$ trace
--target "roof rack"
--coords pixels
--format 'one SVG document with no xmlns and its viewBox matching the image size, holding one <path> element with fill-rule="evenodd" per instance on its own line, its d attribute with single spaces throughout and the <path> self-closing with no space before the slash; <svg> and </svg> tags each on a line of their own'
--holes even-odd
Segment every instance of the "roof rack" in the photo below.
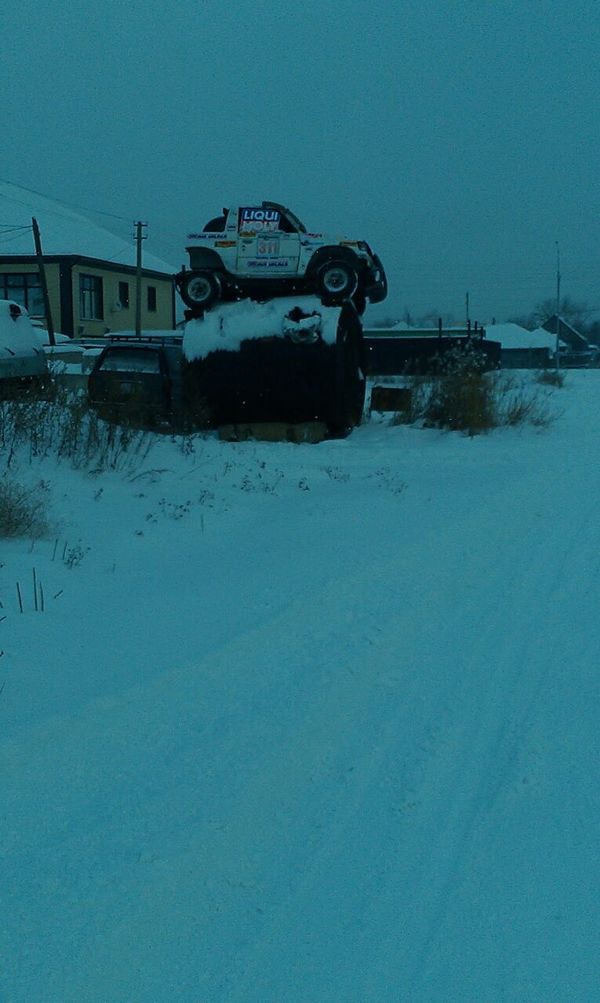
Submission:
<svg viewBox="0 0 600 1003">
<path fill-rule="evenodd" d="M 141 333 L 139 336 L 134 333 L 126 334 L 110 333 L 103 336 L 82 338 L 81 343 L 85 348 L 92 348 L 105 347 L 115 343 L 149 344 L 166 345 L 181 345 L 183 340 L 183 333 L 173 332 L 173 334 L 151 334 Z"/>
<path fill-rule="evenodd" d="M 141 333 L 139 336 L 135 334 L 115 334 L 111 333 L 105 336 L 104 340 L 108 342 L 150 342 L 162 344 L 180 344 L 183 340 L 183 334 L 174 333 L 171 335 Z"/>
</svg>

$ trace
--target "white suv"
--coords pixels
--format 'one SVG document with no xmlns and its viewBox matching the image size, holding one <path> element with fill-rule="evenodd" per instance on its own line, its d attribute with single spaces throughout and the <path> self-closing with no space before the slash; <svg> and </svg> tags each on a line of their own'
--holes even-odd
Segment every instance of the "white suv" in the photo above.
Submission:
<svg viewBox="0 0 600 1003">
<path fill-rule="evenodd" d="M 359 314 L 364 312 L 367 300 L 376 304 L 387 296 L 387 281 L 381 261 L 365 241 L 329 237 L 321 233 L 309 233 L 294 213 L 275 202 L 265 201 L 259 206 L 236 206 L 223 210 L 223 215 L 210 220 L 201 232 L 188 234 L 187 250 L 190 260 L 190 269 L 184 269 L 175 276 L 176 285 L 191 316 L 200 316 L 219 301 L 231 301 L 249 297 L 263 300 L 298 293 L 316 293 L 327 306 L 352 300 Z"/>
</svg>

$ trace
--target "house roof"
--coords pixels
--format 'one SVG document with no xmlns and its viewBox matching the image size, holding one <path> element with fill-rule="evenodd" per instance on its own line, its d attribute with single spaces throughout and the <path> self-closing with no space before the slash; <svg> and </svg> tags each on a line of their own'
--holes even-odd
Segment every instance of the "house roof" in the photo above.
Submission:
<svg viewBox="0 0 600 1003">
<path fill-rule="evenodd" d="M 588 339 L 572 325 L 561 317 L 560 320 L 560 333 L 563 337 L 563 340 L 570 341 L 576 344 L 580 343 L 582 347 L 586 347 Z M 542 324 L 542 328 L 555 335 L 557 327 L 557 315 L 555 313 Z"/>
<path fill-rule="evenodd" d="M 115 235 L 81 213 L 75 211 L 60 202 L 6 181 L 0 181 L 0 258 L 35 254 L 31 221 L 35 217 L 39 225 L 44 256 L 75 255 L 136 267 L 136 251 L 133 235 L 129 242 Z M 177 270 L 173 265 L 147 252 L 143 246 L 143 268 L 171 275 Z"/>
<path fill-rule="evenodd" d="M 487 339 L 500 342 L 503 349 L 513 349 L 548 348 L 554 351 L 557 339 L 547 331 L 541 328 L 533 331 L 528 330 L 514 323 L 503 323 L 505 324 L 486 325 L 485 330 Z"/>
</svg>

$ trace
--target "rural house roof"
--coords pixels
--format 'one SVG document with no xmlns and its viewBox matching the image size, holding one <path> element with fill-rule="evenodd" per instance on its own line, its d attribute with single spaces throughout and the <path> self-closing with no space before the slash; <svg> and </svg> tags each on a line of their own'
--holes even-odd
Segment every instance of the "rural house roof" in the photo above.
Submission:
<svg viewBox="0 0 600 1003">
<path fill-rule="evenodd" d="M 576 350 L 578 349 L 582 350 L 587 348 L 588 344 L 588 339 L 579 331 L 561 317 L 560 320 L 560 339 Z M 557 326 L 557 316 L 555 313 L 542 324 L 543 329 L 553 334 L 556 334 Z"/>
<path fill-rule="evenodd" d="M 44 256 L 73 255 L 136 267 L 136 250 L 132 235 L 130 242 L 113 234 L 84 215 L 69 208 L 63 204 L 38 193 L 5 181 L 0 181 L 0 258 L 35 254 L 31 224 L 32 217 L 36 218 L 40 228 Z M 177 269 L 165 261 L 147 252 L 143 247 L 143 268 L 171 276 Z"/>
<path fill-rule="evenodd" d="M 556 341 L 555 337 L 545 330 L 541 328 L 531 331 L 511 322 L 493 325 L 485 325 L 486 337 L 490 340 L 500 342 L 503 349 L 522 349 L 547 348 L 554 352 Z"/>
</svg>

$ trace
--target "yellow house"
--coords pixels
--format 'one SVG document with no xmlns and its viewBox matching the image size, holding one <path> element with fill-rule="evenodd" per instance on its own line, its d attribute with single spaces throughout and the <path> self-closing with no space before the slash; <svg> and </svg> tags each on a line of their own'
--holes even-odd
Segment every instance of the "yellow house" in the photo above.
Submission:
<svg viewBox="0 0 600 1003">
<path fill-rule="evenodd" d="M 0 182 L 0 298 L 11 299 L 25 306 L 32 318 L 45 319 L 43 296 L 32 231 L 32 218 L 36 218 L 40 229 L 53 325 L 56 331 L 72 337 L 93 337 L 111 332 L 130 331 L 135 329 L 136 285 L 135 248 L 133 239 L 128 243 L 60 203 L 6 182 Z M 175 305 L 174 268 L 160 259 L 146 253 L 143 249 L 141 278 L 141 331 L 175 329 Z"/>
</svg>

